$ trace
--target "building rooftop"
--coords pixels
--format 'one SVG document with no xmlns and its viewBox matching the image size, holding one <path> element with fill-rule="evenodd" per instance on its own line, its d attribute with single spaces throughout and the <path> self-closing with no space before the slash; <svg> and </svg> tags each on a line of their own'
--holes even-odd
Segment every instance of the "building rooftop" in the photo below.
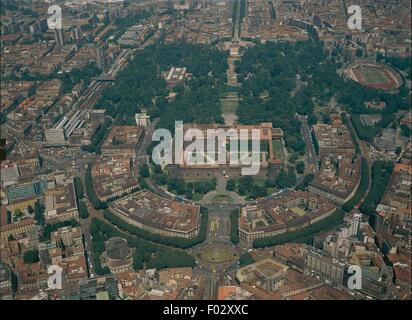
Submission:
<svg viewBox="0 0 412 320">
<path fill-rule="evenodd" d="M 412 212 L 411 202 L 412 194 L 412 166 L 407 164 L 396 163 L 394 169 L 383 196 L 378 207 L 378 209 L 383 211 L 380 213 L 392 213 L 399 216 L 404 215 L 410 219 Z M 398 226 L 409 228 L 412 228 L 408 224 L 408 218 L 404 219 L 400 219 L 398 218 L 396 222 Z"/>
<path fill-rule="evenodd" d="M 24 199 L 43 196 L 47 185 L 46 181 L 34 181 L 25 183 L 21 183 L 11 186 L 7 189 L 8 201 L 11 202 Z"/>
<path fill-rule="evenodd" d="M 355 146 L 352 140 L 349 130 L 341 122 L 340 118 L 336 117 L 332 117 L 332 124 L 318 124 L 314 125 L 314 130 L 319 147 L 320 153 L 325 149 L 325 152 L 338 151 L 343 151 L 346 149 L 353 150 L 353 154 Z"/>
<path fill-rule="evenodd" d="M 103 154 L 108 153 L 113 153 L 132 152 L 136 149 L 143 132 L 143 130 L 141 127 L 133 126 L 113 126 L 110 131 L 103 143 L 101 149 Z"/>
<path fill-rule="evenodd" d="M 331 155 L 322 162 L 321 168 L 309 185 L 312 186 L 339 197 L 345 199 L 351 194 L 356 187 L 361 176 L 361 163 L 362 161 L 360 157 L 355 158 L 351 157 L 341 156 L 336 157 Z"/>
<path fill-rule="evenodd" d="M 256 204 L 251 204 L 246 206 L 241 209 L 241 214 L 239 222 L 239 227 L 243 230 L 250 232 L 265 232 L 277 230 L 302 224 L 333 210 L 336 206 L 323 198 L 312 195 L 306 192 L 298 191 L 290 191 L 277 197 L 266 199 Z"/>
<path fill-rule="evenodd" d="M 35 220 L 32 218 L 27 218 L 20 220 L 17 222 L 9 224 L 3 225 L 1 225 L 1 232 L 5 232 L 10 230 L 17 229 L 27 226 L 35 226 Z"/>
<path fill-rule="evenodd" d="M 0 261 L 0 283 L 6 282 L 7 281 L 11 281 L 11 271 L 7 264 L 2 261 Z"/>
<path fill-rule="evenodd" d="M 252 283 L 259 279 L 263 279 L 266 277 L 270 277 L 279 274 L 284 274 L 288 270 L 287 266 L 278 262 L 271 258 L 267 258 L 257 262 L 238 269 L 236 273 L 236 278 L 240 283 L 245 282 Z"/>
<path fill-rule="evenodd" d="M 199 218 L 200 206 L 179 203 L 161 197 L 146 190 L 142 190 L 129 196 L 116 200 L 110 204 L 110 208 L 130 219 L 134 220 L 143 224 L 162 229 L 181 232 L 188 232 L 198 228 Z"/>
<path fill-rule="evenodd" d="M 59 216 L 60 214 L 64 214 L 73 211 L 77 211 L 78 207 L 76 197 L 74 183 L 71 181 L 53 188 L 51 188 L 46 190 L 45 195 L 45 216 L 46 220 L 52 219 Z"/>
<path fill-rule="evenodd" d="M 114 155 L 110 157 L 104 157 L 95 161 L 92 168 L 92 172 L 93 184 L 95 191 L 99 198 L 107 199 L 126 192 L 131 188 L 137 188 L 138 184 L 135 178 L 131 175 L 130 162 L 130 158 L 124 156 Z"/>
<path fill-rule="evenodd" d="M 231 137 L 238 137 L 239 141 L 246 140 L 252 141 L 255 136 L 252 135 L 254 131 L 258 131 L 260 144 L 259 145 L 261 166 L 267 166 L 267 163 L 279 163 L 275 156 L 274 149 L 272 142 L 272 137 L 281 137 L 282 133 L 281 129 L 274 129 L 271 123 L 263 123 L 255 125 L 232 125 L 210 124 L 203 124 L 185 123 L 183 129 L 184 135 L 187 136 L 201 137 L 205 140 L 204 159 L 199 162 L 191 160 L 189 153 L 185 149 L 191 141 L 184 141 L 184 150 L 175 159 L 175 163 L 183 163 L 183 166 L 187 166 L 194 167 L 198 165 L 203 166 L 214 167 L 219 165 L 219 150 L 221 146 L 218 145 L 219 141 L 217 137 L 219 132 L 224 132 L 224 139 L 226 154 L 226 163 L 230 163 L 232 156 L 232 152 L 236 152 L 234 159 L 239 159 L 240 164 L 243 156 L 242 150 L 237 150 L 231 151 L 230 144 Z M 215 139 L 215 150 L 209 150 L 206 142 Z M 251 148 L 249 144 L 248 148 L 249 152 Z M 234 163 L 230 166 L 236 166 Z"/>
</svg>

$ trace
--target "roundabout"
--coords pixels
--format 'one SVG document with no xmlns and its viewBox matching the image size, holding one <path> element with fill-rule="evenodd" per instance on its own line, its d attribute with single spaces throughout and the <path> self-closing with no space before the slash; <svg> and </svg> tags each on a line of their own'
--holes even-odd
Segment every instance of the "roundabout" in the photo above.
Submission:
<svg viewBox="0 0 412 320">
<path fill-rule="evenodd" d="M 198 249 L 196 253 L 196 259 L 200 264 L 209 269 L 213 271 L 222 269 L 226 268 L 239 260 L 239 256 L 235 249 L 231 246 L 223 243 L 212 243 L 204 246 Z"/>
</svg>

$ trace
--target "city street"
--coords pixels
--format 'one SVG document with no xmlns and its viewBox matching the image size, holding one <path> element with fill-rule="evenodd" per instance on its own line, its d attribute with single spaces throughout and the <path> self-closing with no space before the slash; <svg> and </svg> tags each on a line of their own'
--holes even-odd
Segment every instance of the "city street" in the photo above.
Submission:
<svg viewBox="0 0 412 320">
<path fill-rule="evenodd" d="M 304 140 L 306 144 L 307 155 L 306 162 L 306 171 L 309 172 L 317 172 L 319 169 L 319 158 L 316 153 L 315 148 L 314 148 L 311 136 L 310 128 L 307 122 L 307 117 L 298 115 L 299 122 L 300 120 L 301 122 L 301 130 Z"/>
<path fill-rule="evenodd" d="M 222 246 L 227 246 L 233 248 L 234 252 L 239 256 L 244 252 L 238 245 L 234 245 L 230 240 L 230 213 L 235 209 L 239 207 L 235 204 L 214 204 L 207 206 L 209 211 L 209 221 L 206 240 L 201 244 L 195 246 L 187 251 L 196 257 L 196 255 L 202 252 L 207 247 L 215 245 Z M 238 265 L 237 259 L 229 265 L 223 264 L 217 264 L 211 268 L 200 262 L 197 258 L 197 265 L 194 270 L 194 273 L 203 275 L 208 278 L 208 288 L 207 293 L 209 299 L 216 299 L 216 289 L 219 285 L 218 284 L 226 281 L 230 277 L 233 281 L 235 278 L 235 272 Z"/>
</svg>

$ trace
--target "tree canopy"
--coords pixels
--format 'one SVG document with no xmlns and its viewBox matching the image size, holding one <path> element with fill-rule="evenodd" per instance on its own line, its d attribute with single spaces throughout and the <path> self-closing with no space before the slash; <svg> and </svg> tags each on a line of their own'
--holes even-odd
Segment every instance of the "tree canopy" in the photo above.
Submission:
<svg viewBox="0 0 412 320">
<path fill-rule="evenodd" d="M 200 123 L 223 122 L 220 112 L 220 96 L 224 89 L 224 83 L 226 79 L 227 59 L 228 54 L 208 45 L 190 44 L 179 42 L 171 44 L 160 43 L 149 46 L 139 52 L 135 58 L 129 62 L 128 67 L 121 71 L 114 85 L 105 89 L 100 100 L 96 105 L 96 108 L 105 109 L 109 115 L 116 119 L 116 123 L 127 124 L 134 122 L 134 114 L 146 108 L 152 117 L 161 117 L 158 126 L 173 131 L 175 121 L 179 121 Z M 168 72 L 172 66 L 177 67 L 186 67 L 188 72 L 193 74 L 193 79 L 187 82 L 185 87 L 178 87 L 173 89 L 177 96 L 173 99 L 167 99 L 169 92 L 161 72 Z"/>
<path fill-rule="evenodd" d="M 102 269 L 100 258 L 105 249 L 105 242 L 111 238 L 116 237 L 121 237 L 127 240 L 129 247 L 135 248 L 133 259 L 133 268 L 136 270 L 142 269 L 143 267 L 161 269 L 165 268 L 186 267 L 194 267 L 196 263 L 194 257 L 187 253 L 181 250 L 171 248 L 148 241 L 138 236 L 124 234 L 109 224 L 97 219 L 93 219 L 91 225 L 90 231 L 92 236 L 92 245 L 94 264 L 94 268 L 97 274 L 102 275 L 110 272 L 106 267 Z"/>
<path fill-rule="evenodd" d="M 32 264 L 38 262 L 39 262 L 39 258 L 38 251 L 36 250 L 26 250 L 23 255 L 23 259 L 24 263 L 28 264 Z"/>
</svg>

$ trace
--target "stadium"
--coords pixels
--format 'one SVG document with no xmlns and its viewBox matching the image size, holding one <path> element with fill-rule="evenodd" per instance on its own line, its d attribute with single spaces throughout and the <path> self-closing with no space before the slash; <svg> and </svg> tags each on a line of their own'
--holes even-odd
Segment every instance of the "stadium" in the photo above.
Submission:
<svg viewBox="0 0 412 320">
<path fill-rule="evenodd" d="M 360 63 L 356 62 L 348 65 L 345 72 L 347 77 L 362 85 L 372 88 L 387 91 L 395 90 L 399 88 L 402 84 L 402 79 L 398 73 L 394 70 L 386 65 L 374 63 Z"/>
</svg>

